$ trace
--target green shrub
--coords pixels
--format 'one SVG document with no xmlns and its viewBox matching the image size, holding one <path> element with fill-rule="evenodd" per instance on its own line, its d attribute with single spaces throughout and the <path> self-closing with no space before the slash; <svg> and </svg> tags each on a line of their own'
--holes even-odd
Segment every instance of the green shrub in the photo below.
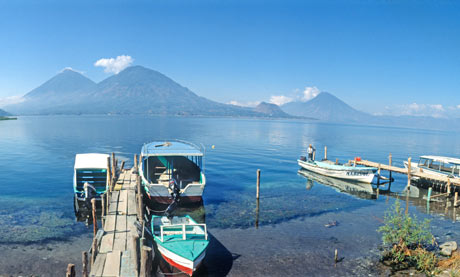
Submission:
<svg viewBox="0 0 460 277">
<path fill-rule="evenodd" d="M 425 248 L 433 241 L 433 237 L 430 231 L 430 220 L 419 222 L 416 217 L 409 214 L 405 214 L 400 205 L 400 201 L 396 200 L 394 206 L 385 214 L 384 223 L 378 230 L 382 235 L 383 244 L 391 249 L 384 258 L 390 260 L 395 267 L 404 268 L 411 266 L 415 266 L 419 270 L 430 275 L 435 268 L 437 261 L 436 256 Z"/>
</svg>

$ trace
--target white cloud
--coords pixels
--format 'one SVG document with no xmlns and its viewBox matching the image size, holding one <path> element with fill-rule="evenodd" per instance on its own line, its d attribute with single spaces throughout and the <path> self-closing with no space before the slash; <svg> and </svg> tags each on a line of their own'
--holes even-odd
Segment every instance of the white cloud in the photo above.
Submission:
<svg viewBox="0 0 460 277">
<path fill-rule="evenodd" d="M 231 101 L 226 104 L 237 105 L 235 106 L 250 107 L 255 107 L 260 104 L 260 101 L 253 101 L 245 102 L 241 102 L 234 100 Z"/>
<path fill-rule="evenodd" d="M 280 96 L 271 96 L 269 102 L 276 105 L 280 106 L 282 105 L 290 102 L 293 101 L 293 98 L 282 95 L 278 95 Z"/>
<path fill-rule="evenodd" d="M 305 87 L 303 91 L 299 89 L 294 89 L 291 95 L 292 96 L 280 95 L 275 95 L 271 96 L 269 102 L 273 104 L 280 105 L 278 106 L 294 101 L 307 102 L 315 97 L 321 92 L 318 88 L 313 86 L 314 87 Z"/>
<path fill-rule="evenodd" d="M 104 58 L 100 59 L 94 63 L 94 66 L 98 67 L 102 67 L 104 68 L 104 72 L 117 74 L 127 67 L 133 63 L 134 59 L 130 56 L 124 55 L 120 55 L 122 56 L 118 56 L 115 58 Z"/>
<path fill-rule="evenodd" d="M 6 97 L 0 98 L 0 107 L 3 107 L 8 105 L 20 103 L 24 101 L 25 99 L 21 96 L 8 96 Z"/>
<path fill-rule="evenodd" d="M 414 103 L 408 104 L 396 105 L 389 107 L 385 107 L 386 114 L 393 115 L 399 115 L 422 116 L 428 116 L 438 118 L 445 118 L 453 115 L 448 112 L 452 110 L 451 107 L 445 107 L 441 104 L 419 104 L 415 102 Z"/>
<path fill-rule="evenodd" d="M 304 92 L 303 90 L 303 95 L 301 99 L 302 102 L 305 102 L 317 96 L 320 92 L 320 90 L 316 87 L 305 87 Z"/>
</svg>

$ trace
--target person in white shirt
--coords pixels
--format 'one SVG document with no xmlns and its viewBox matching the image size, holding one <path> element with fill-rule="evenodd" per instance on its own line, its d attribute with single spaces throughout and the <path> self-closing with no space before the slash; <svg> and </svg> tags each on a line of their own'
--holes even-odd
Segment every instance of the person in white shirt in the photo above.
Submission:
<svg viewBox="0 0 460 277">
<path fill-rule="evenodd" d="M 309 147 L 307 148 L 308 160 L 309 161 L 313 161 L 313 154 L 316 150 L 313 146 L 312 148 L 312 144 L 309 144 Z"/>
</svg>

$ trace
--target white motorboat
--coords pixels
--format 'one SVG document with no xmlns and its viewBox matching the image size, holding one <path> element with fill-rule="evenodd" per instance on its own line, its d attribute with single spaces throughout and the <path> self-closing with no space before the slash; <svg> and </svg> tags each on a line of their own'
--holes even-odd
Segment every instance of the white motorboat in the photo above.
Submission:
<svg viewBox="0 0 460 277">
<path fill-rule="evenodd" d="M 313 161 L 298 159 L 298 165 L 307 170 L 327 176 L 340 179 L 367 183 L 371 183 L 376 174 L 377 169 L 372 167 L 358 166 L 338 164 L 328 160 L 320 161 Z"/>
</svg>

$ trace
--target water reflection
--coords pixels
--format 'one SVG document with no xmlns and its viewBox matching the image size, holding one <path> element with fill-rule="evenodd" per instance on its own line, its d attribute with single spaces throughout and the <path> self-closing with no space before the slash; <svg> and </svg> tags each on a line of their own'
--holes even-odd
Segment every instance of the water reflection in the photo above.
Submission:
<svg viewBox="0 0 460 277">
<path fill-rule="evenodd" d="M 299 169 L 298 174 L 307 178 L 306 189 L 309 190 L 313 187 L 313 182 L 315 182 L 328 186 L 335 188 L 337 191 L 342 192 L 359 197 L 365 199 L 375 199 L 376 197 L 373 189 L 371 184 L 348 181 L 329 177 L 312 172 L 304 169 Z"/>
<path fill-rule="evenodd" d="M 367 199 L 378 200 L 379 196 L 383 195 L 387 196 L 385 201 L 388 201 L 389 197 L 399 199 L 405 202 L 405 208 L 407 212 L 410 206 L 414 207 L 420 212 L 427 214 L 439 216 L 456 221 L 460 218 L 457 209 L 453 204 L 453 197 L 431 197 L 429 202 L 428 200 L 428 190 L 421 187 L 411 186 L 409 190 L 405 189 L 399 192 L 391 191 L 390 183 L 387 189 L 382 189 L 382 187 L 375 187 L 371 184 L 359 183 L 332 178 L 308 171 L 304 169 L 299 169 L 298 174 L 306 178 L 306 189 L 309 190 L 313 189 L 314 182 L 334 188 L 336 191 L 354 196 L 363 199 Z"/>
</svg>

